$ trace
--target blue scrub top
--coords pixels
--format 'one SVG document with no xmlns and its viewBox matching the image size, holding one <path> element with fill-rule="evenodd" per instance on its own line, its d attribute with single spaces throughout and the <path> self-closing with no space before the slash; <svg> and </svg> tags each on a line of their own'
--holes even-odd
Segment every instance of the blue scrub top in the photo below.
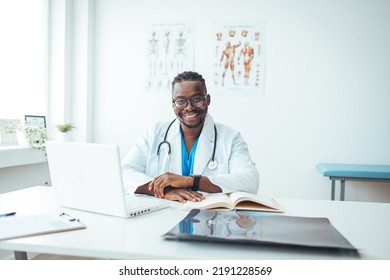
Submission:
<svg viewBox="0 0 390 280">
<path fill-rule="evenodd" d="M 194 160 L 198 142 L 199 136 L 196 140 L 189 154 L 188 155 L 181 127 L 180 129 L 181 137 L 182 157 L 182 175 L 184 176 L 188 176 L 193 174 L 193 172 Z"/>
</svg>

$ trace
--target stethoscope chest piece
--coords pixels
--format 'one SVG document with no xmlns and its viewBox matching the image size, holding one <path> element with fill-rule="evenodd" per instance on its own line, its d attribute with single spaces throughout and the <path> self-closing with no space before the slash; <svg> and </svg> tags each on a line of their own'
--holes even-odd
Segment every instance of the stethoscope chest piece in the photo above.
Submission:
<svg viewBox="0 0 390 280">
<path fill-rule="evenodd" d="M 216 169 L 218 164 L 217 161 L 213 160 L 212 160 L 208 163 L 208 167 L 211 171 L 212 170 Z"/>
</svg>

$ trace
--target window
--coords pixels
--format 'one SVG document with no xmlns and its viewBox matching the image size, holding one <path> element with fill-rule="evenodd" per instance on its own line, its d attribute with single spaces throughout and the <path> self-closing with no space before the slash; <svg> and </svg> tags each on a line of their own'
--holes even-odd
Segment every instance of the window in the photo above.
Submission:
<svg viewBox="0 0 390 280">
<path fill-rule="evenodd" d="M 47 17 L 48 19 L 46 0 L 0 0 L 0 34 L 1 38 L 0 51 L 0 118 L 12 118 L 23 119 L 23 115 L 47 115 L 47 66 L 48 50 L 47 46 L 48 38 Z"/>
</svg>

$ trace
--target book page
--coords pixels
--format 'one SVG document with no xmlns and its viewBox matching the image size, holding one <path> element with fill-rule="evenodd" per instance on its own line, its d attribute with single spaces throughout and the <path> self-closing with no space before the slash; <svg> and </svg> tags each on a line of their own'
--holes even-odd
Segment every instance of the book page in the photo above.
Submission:
<svg viewBox="0 0 390 280">
<path fill-rule="evenodd" d="M 281 209 L 280 205 L 277 203 L 271 198 L 265 197 L 261 197 L 261 196 L 245 192 L 236 192 L 229 194 L 229 195 L 231 202 L 232 200 L 233 205 L 237 205 L 239 203 L 243 201 L 250 201 L 258 203 L 271 208 L 277 209 Z"/>
<path fill-rule="evenodd" d="M 232 209 L 231 203 L 229 198 L 228 195 L 221 193 L 201 193 L 205 196 L 205 200 L 198 202 L 193 202 L 189 201 L 185 203 L 182 205 L 182 209 L 207 209 L 221 207 L 225 207 L 231 209 Z"/>
<path fill-rule="evenodd" d="M 86 227 L 74 219 L 70 219 L 69 216 L 62 216 L 59 214 L 40 214 L 38 215 L 20 216 L 4 217 L 0 218 L 0 240 L 15 238 L 19 237 L 36 235 L 41 234 L 64 231 L 75 229 L 85 228 Z"/>
</svg>

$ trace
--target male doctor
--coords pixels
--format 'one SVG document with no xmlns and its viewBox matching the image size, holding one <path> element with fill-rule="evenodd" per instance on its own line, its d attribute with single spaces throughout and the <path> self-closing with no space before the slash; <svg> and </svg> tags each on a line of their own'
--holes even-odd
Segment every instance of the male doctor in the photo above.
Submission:
<svg viewBox="0 0 390 280">
<path fill-rule="evenodd" d="M 257 193 L 259 185 L 259 174 L 254 163 L 251 159 L 247 146 L 240 133 L 222 124 L 214 123 L 213 118 L 207 113 L 211 98 L 207 91 L 204 78 L 196 72 L 183 72 L 175 77 L 172 83 L 172 107 L 177 117 L 174 121 L 160 122 L 150 126 L 146 133 L 139 139 L 136 145 L 122 161 L 122 168 L 125 187 L 129 192 L 152 195 L 157 197 L 181 202 L 192 201 L 200 201 L 205 199 L 200 192 L 216 193 L 221 192 L 245 191 L 252 193 Z"/>
</svg>

